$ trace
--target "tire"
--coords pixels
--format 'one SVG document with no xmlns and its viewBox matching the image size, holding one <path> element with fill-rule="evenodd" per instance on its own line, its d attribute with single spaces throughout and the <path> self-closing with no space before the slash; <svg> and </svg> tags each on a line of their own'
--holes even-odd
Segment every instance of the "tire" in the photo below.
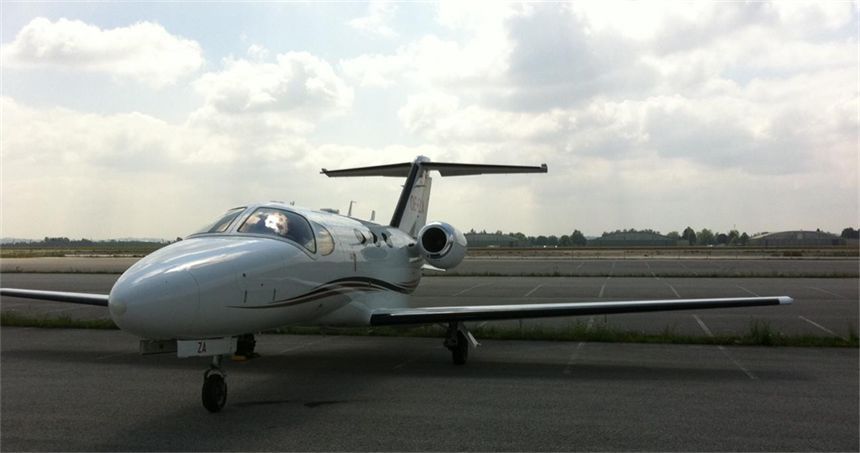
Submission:
<svg viewBox="0 0 860 453">
<path fill-rule="evenodd" d="M 452 351 L 453 363 L 456 365 L 464 365 L 467 361 L 469 349 L 469 345 L 468 341 L 466 337 L 462 332 L 457 332 L 457 344 L 450 350 Z"/>
<path fill-rule="evenodd" d="M 255 348 L 256 342 L 253 334 L 245 334 L 238 337 L 237 344 L 237 349 L 235 353 L 236 355 L 240 355 L 249 358 L 253 358 L 255 355 Z"/>
<path fill-rule="evenodd" d="M 212 413 L 218 412 L 222 409 L 226 402 L 227 394 L 227 386 L 222 375 L 213 373 L 205 376 L 202 391 L 202 401 L 205 408 Z"/>
</svg>

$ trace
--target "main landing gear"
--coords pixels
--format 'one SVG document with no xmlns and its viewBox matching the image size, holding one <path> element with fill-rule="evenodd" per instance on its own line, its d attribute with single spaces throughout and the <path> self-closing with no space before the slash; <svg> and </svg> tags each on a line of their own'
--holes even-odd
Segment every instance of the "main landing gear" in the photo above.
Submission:
<svg viewBox="0 0 860 453">
<path fill-rule="evenodd" d="M 255 350 L 256 342 L 253 334 L 242 334 L 237 339 L 237 347 L 235 352 L 232 357 L 232 361 L 243 361 L 259 357 L 260 356 Z"/>
<path fill-rule="evenodd" d="M 209 370 L 204 373 L 204 383 L 202 389 L 202 401 L 205 408 L 210 412 L 214 413 L 220 411 L 226 403 L 227 393 L 227 385 L 225 379 L 225 375 L 221 367 L 221 356 L 217 355 L 212 357 L 212 363 Z"/>
<path fill-rule="evenodd" d="M 479 344 L 461 321 L 455 323 L 451 322 L 448 326 L 445 340 L 443 344 L 447 348 L 452 352 L 452 357 L 454 365 L 462 365 L 466 363 L 470 347 L 477 347 Z"/>
</svg>

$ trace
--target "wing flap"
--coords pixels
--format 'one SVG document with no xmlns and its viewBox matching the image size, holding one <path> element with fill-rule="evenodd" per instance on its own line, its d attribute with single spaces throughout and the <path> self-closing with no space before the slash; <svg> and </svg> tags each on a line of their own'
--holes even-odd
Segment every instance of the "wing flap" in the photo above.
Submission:
<svg viewBox="0 0 860 453">
<path fill-rule="evenodd" d="M 109 296 L 101 294 L 51 291 L 34 290 L 7 288 L 0 288 L 0 295 L 4 296 L 61 302 L 102 306 L 108 307 Z"/>
<path fill-rule="evenodd" d="M 653 300 L 642 301 L 590 302 L 543 304 L 527 304 L 472 306 L 429 307 L 401 309 L 386 309 L 375 311 L 371 316 L 370 325 L 395 325 L 482 321 L 567 316 L 631 313 L 680 310 L 686 310 L 781 305 L 792 303 L 793 299 L 785 296 L 773 297 L 694 299 Z"/>
</svg>

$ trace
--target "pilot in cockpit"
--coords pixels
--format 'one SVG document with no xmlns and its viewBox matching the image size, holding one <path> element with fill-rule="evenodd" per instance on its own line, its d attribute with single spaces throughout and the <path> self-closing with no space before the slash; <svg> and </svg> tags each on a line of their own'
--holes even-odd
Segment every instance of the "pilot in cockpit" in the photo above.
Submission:
<svg viewBox="0 0 860 453">
<path fill-rule="evenodd" d="M 272 212 L 266 217 L 265 222 L 265 226 L 273 231 L 279 235 L 286 238 L 289 229 L 288 226 L 288 219 L 286 215 L 280 212 Z"/>
<path fill-rule="evenodd" d="M 288 230 L 288 220 L 285 214 L 278 212 L 265 211 L 255 213 L 246 223 L 247 226 L 240 229 L 241 232 L 261 234 L 276 234 L 286 238 Z"/>
<path fill-rule="evenodd" d="M 295 241 L 307 248 L 312 249 L 314 245 L 313 235 L 308 231 L 303 230 L 301 222 L 296 224 L 297 228 L 290 228 L 289 216 L 287 213 L 268 209 L 262 209 L 253 214 L 239 229 L 239 232 L 246 233 L 273 235 L 277 235 L 283 238 Z"/>
</svg>

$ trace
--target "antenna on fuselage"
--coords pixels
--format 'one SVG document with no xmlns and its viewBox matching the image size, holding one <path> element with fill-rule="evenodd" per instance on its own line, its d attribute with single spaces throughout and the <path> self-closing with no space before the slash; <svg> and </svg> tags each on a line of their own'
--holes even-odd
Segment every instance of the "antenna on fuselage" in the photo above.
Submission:
<svg viewBox="0 0 860 453">
<path fill-rule="evenodd" d="M 375 210 L 372 210 L 371 217 L 370 221 L 372 222 L 375 221 Z"/>
<path fill-rule="evenodd" d="M 350 217 L 352 217 L 352 212 L 353 204 L 355 204 L 358 202 L 351 200 L 350 203 L 347 216 Z"/>
</svg>

